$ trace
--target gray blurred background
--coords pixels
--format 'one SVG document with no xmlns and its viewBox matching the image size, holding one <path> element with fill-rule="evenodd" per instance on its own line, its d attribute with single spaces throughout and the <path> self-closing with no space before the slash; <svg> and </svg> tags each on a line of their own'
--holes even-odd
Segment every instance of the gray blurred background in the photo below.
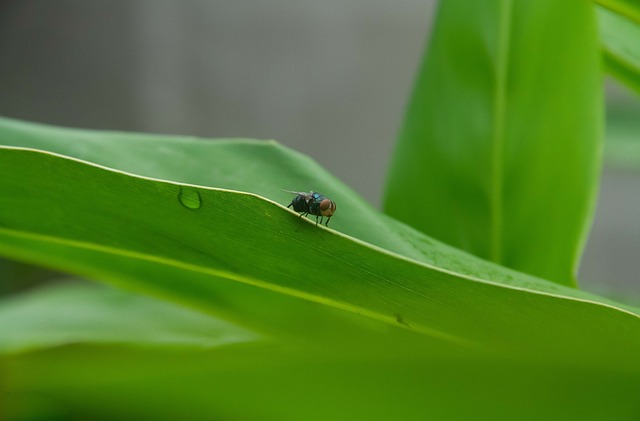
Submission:
<svg viewBox="0 0 640 421">
<path fill-rule="evenodd" d="M 386 169 L 416 71 L 423 52 L 435 8 L 435 1 L 419 0 L 185 0 L 0 0 L 0 115 L 65 126 L 217 137 L 246 137 L 277 140 L 314 158 L 370 201 L 379 206 Z M 640 302 L 639 262 L 640 228 L 637 216 L 640 212 L 640 173 L 611 166 L 605 170 L 596 222 L 583 261 L 581 276 L 583 287 L 631 302 Z M 640 109 L 638 99 L 616 86 L 608 86 L 609 96 L 614 109 Z"/>
</svg>

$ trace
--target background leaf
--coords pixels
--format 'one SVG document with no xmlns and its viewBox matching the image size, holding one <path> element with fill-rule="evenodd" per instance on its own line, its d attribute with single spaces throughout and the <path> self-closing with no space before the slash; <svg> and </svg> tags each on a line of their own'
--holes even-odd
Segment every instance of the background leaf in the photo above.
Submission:
<svg viewBox="0 0 640 421">
<path fill-rule="evenodd" d="M 595 3 L 619 15 L 627 18 L 640 24 L 640 3 L 636 0 L 594 0 Z"/>
<path fill-rule="evenodd" d="M 432 236 L 482 257 L 562 284 L 573 285 L 576 268 L 591 220 L 600 164 L 602 119 L 601 78 L 594 7 L 585 1 L 492 1 L 473 3 L 453 0 L 441 2 L 429 50 L 419 75 L 392 165 L 386 192 L 385 209 L 388 213 Z"/>
<path fill-rule="evenodd" d="M 640 93 L 640 46 L 637 41 L 640 37 L 640 7 L 636 2 L 635 9 L 629 8 L 632 13 L 621 14 L 616 13 L 617 9 L 608 10 L 604 8 L 598 8 L 598 13 L 604 62 L 608 72 L 634 90 Z M 615 4 L 624 2 L 611 2 Z"/>
<path fill-rule="evenodd" d="M 627 110 L 622 109 L 612 109 L 607 120 L 607 139 L 605 145 L 605 153 L 606 163 L 610 169 L 630 171 L 633 173 L 640 173 L 640 138 L 637 136 L 640 131 L 640 120 L 638 116 L 640 113 L 640 108 L 635 107 Z"/>
<path fill-rule="evenodd" d="M 258 336 L 240 328 L 202 313 L 143 296 L 126 293 L 121 290 L 78 283 L 57 283 L 50 286 L 15 296 L 3 302 L 0 308 L 0 353 L 15 353 L 76 343 L 93 344 L 101 343 L 139 346 L 182 347 L 202 349 L 248 341 L 256 341 Z"/>
</svg>

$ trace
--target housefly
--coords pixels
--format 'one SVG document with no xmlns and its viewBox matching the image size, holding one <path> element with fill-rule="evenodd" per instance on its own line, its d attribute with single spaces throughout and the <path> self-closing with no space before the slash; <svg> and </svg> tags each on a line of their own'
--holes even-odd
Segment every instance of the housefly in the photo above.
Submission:
<svg viewBox="0 0 640 421">
<path fill-rule="evenodd" d="M 313 191 L 307 193 L 284 190 L 297 195 L 287 207 L 289 208 L 293 206 L 293 210 L 297 212 L 301 212 L 300 216 L 315 215 L 316 219 L 316 226 L 318 222 L 319 217 L 322 225 L 323 218 L 327 217 L 325 225 L 327 226 L 336 209 L 336 205 L 335 202 L 321 194 Z"/>
</svg>

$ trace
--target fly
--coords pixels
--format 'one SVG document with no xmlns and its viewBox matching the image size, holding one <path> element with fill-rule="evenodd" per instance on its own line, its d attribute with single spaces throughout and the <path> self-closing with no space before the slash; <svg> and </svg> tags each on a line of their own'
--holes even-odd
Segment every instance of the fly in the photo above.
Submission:
<svg viewBox="0 0 640 421">
<path fill-rule="evenodd" d="M 312 191 L 308 193 L 284 190 L 297 195 L 287 207 L 289 208 L 293 206 L 293 210 L 301 213 L 300 217 L 308 215 L 315 215 L 316 219 L 316 226 L 318 222 L 319 217 L 321 225 L 324 217 L 328 217 L 325 224 L 327 226 L 336 209 L 336 205 L 334 201 L 319 193 Z"/>
</svg>

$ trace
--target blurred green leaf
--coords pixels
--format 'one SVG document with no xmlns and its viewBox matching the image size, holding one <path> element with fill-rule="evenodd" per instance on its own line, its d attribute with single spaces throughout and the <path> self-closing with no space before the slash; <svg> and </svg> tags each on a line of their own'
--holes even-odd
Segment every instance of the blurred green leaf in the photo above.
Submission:
<svg viewBox="0 0 640 421">
<path fill-rule="evenodd" d="M 637 0 L 594 0 L 595 3 L 621 16 L 623 16 L 630 20 L 634 21 L 640 25 L 640 2 Z"/>
<path fill-rule="evenodd" d="M 28 293 L 23 293 L 0 302 L 0 353 L 14 353 L 75 343 L 94 344 L 100 343 L 159 347 L 187 347 L 202 349 L 248 341 L 254 341 L 259 338 L 245 330 L 207 315 L 148 297 L 126 293 L 120 290 L 84 284 L 56 284 L 44 288 L 40 288 Z"/>
<path fill-rule="evenodd" d="M 565 420 L 581 419 L 598 420 L 634 420 L 640 408 L 637 398 L 640 387 L 640 377 L 637 372 L 602 371 L 575 367 L 570 364 L 555 366 L 528 364 L 506 360 L 443 358 L 402 359 L 392 353 L 378 360 L 362 356 L 358 359 L 298 354 L 267 343 L 216 348 L 200 353 L 164 349 L 159 350 L 77 346 L 0 359 L 6 381 L 14 387 L 6 403 L 12 403 L 16 412 L 28 412 L 37 403 L 55 413 L 68 415 L 59 419 L 250 420 L 414 420 L 418 419 Z M 355 341 L 351 347 L 361 348 Z"/>
<path fill-rule="evenodd" d="M 640 138 L 637 133 L 640 133 L 640 108 L 636 106 L 632 107 L 614 108 L 608 113 L 607 122 L 607 130 L 605 148 L 606 166 L 611 169 L 619 169 L 637 172 L 640 172 Z"/>
<path fill-rule="evenodd" d="M 0 284 L 0 298 L 4 295 L 19 291 L 40 284 L 57 276 L 54 272 L 46 270 L 39 266 L 29 265 L 19 262 L 7 259 L 0 258 Z"/>
<path fill-rule="evenodd" d="M 198 341 L 206 341 L 208 319 L 170 309 L 154 323 L 162 304 L 133 297 L 127 314 L 108 322 L 109 293 L 92 297 L 54 292 L 0 304 L 0 326 L 16 322 L 26 336 L 37 337 L 41 325 L 64 333 L 68 320 L 64 315 L 43 319 L 55 308 L 50 297 L 68 297 L 70 307 L 98 314 L 72 333 L 78 339 L 95 345 L 64 345 L 54 336 L 30 341 L 32 352 L 0 356 L 0 370 L 4 379 L 0 386 L 15 415 L 22 416 L 32 408 L 69 418 L 82 418 L 227 419 L 375 419 L 488 415 L 546 417 L 555 414 L 611 414 L 626 416 L 638 407 L 630 397 L 639 391 L 640 312 L 592 295 L 500 267 L 444 245 L 382 215 L 312 161 L 273 142 L 214 141 L 63 129 L 0 119 L 0 140 L 12 146 L 0 147 L 0 255 L 78 274 L 214 314 L 247 327 L 261 338 L 218 347 L 215 327 L 210 351 L 194 352 Z M 339 204 L 329 230 L 284 208 L 292 198 L 279 188 L 323 191 Z M 194 331 L 180 325 L 195 316 L 195 341 L 178 347 L 154 343 Z M 151 333 L 136 340 L 134 332 L 149 322 Z M 115 328 L 129 319 L 133 325 L 119 336 Z M 566 402 L 567 393 L 586 397 Z M 14 334 L 7 343 L 21 343 Z M 585 375 L 595 381 L 585 385 Z"/>
<path fill-rule="evenodd" d="M 636 1 L 635 9 L 629 9 L 634 13 L 619 14 L 619 9 L 613 8 L 609 10 L 602 8 L 598 8 L 598 13 L 604 62 L 608 72 L 637 92 L 640 92 L 640 41 L 640 20 L 638 16 L 640 12 L 640 6 Z M 626 2 L 610 2 L 613 3 L 628 3 Z"/>
<path fill-rule="evenodd" d="M 440 3 L 429 50 L 420 71 L 393 161 L 386 192 L 385 209 L 389 214 L 436 238 L 495 262 L 563 284 L 572 285 L 592 215 L 600 165 L 602 118 L 601 74 L 595 16 L 592 4 L 582 1 L 482 1 L 449 0 Z"/>
</svg>

